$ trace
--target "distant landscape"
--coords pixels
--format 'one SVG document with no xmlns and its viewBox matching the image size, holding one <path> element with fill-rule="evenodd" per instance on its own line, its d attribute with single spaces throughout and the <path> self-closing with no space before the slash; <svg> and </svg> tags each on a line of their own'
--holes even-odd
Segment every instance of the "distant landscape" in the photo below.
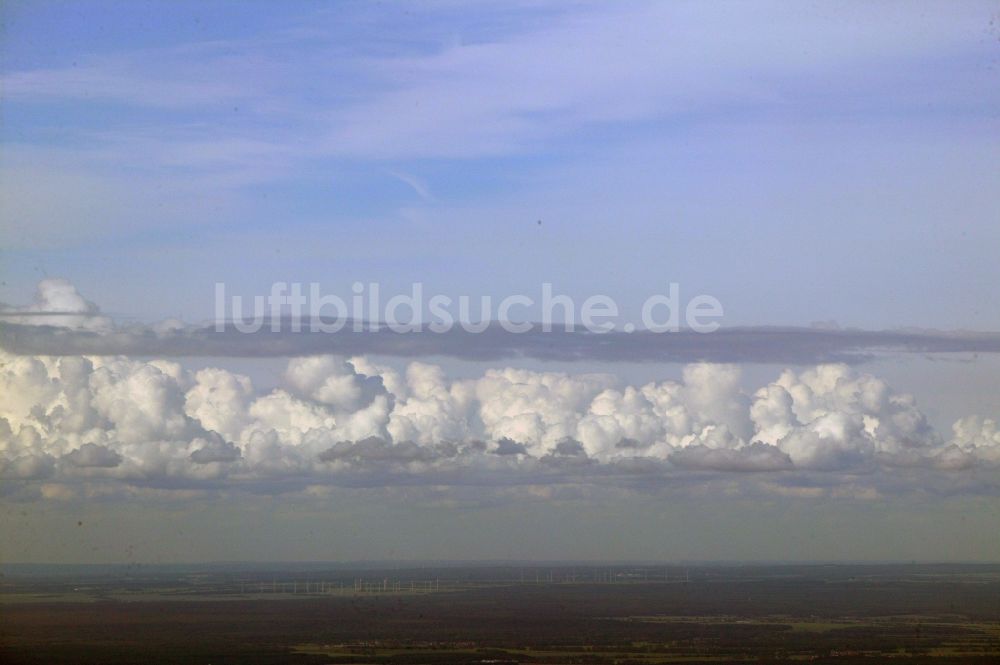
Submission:
<svg viewBox="0 0 1000 665">
<path fill-rule="evenodd" d="M 1000 565 L 582 565 L 559 564 L 461 565 L 216 565 L 204 566 L 5 566 L 0 604 L 0 658 L 10 663 L 163 663 L 174 662 L 327 663 L 353 665 L 511 663 L 621 665 L 714 662 L 881 662 L 890 657 L 912 663 L 993 663 L 1000 657 Z"/>
</svg>

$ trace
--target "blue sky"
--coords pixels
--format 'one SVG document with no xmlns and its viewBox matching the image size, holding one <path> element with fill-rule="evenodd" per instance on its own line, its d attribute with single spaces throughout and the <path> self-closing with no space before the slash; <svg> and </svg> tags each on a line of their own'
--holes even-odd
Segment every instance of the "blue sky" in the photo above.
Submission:
<svg viewBox="0 0 1000 665">
<path fill-rule="evenodd" d="M 572 295 L 608 293 L 634 311 L 646 296 L 678 281 L 687 294 L 710 293 L 724 302 L 727 324 L 804 324 L 823 319 L 860 327 L 1000 328 L 994 288 L 1000 279 L 1000 232 L 997 8 L 991 3 L 837 3 L 782 7 L 765 3 L 481 4 L 472 9 L 436 2 L 397 11 L 363 3 L 91 3 L 9 2 L 4 10 L 3 257 L 1 301 L 24 302 L 42 275 L 67 277 L 110 312 L 141 319 L 210 317 L 214 281 L 226 281 L 237 293 L 265 293 L 272 281 L 318 281 L 343 294 L 354 280 L 379 280 L 389 292 L 419 280 L 446 294 L 536 292 L 543 280 Z"/>
</svg>

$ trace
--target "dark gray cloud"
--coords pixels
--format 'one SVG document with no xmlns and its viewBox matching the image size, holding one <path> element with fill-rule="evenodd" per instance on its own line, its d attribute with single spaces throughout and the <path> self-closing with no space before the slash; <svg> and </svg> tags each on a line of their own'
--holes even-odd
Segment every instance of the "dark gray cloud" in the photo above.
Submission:
<svg viewBox="0 0 1000 665">
<path fill-rule="evenodd" d="M 558 442 L 552 450 L 552 456 L 579 456 L 586 457 L 586 452 L 584 446 L 578 441 L 567 438 Z"/>
<path fill-rule="evenodd" d="M 81 447 L 70 452 L 63 456 L 63 459 L 75 466 L 86 468 L 115 468 L 124 460 L 121 455 L 105 446 L 92 443 L 85 443 Z"/>
<path fill-rule="evenodd" d="M 239 448 L 232 443 L 224 441 L 220 436 L 214 434 L 203 447 L 191 453 L 190 460 L 196 464 L 223 463 L 233 462 L 241 458 L 241 452 Z"/>
<path fill-rule="evenodd" d="M 422 446 L 410 441 L 394 443 L 380 437 L 368 437 L 357 442 L 341 441 L 319 454 L 318 458 L 325 462 L 336 462 L 341 461 L 359 464 L 376 463 L 374 464 L 389 463 L 432 462 L 441 458 L 454 456 L 455 451 L 445 443 L 445 450 L 438 450 L 437 447 Z"/>
<path fill-rule="evenodd" d="M 756 441 L 741 449 L 715 449 L 702 445 L 696 445 L 680 449 L 669 455 L 668 460 L 677 467 L 693 469 L 704 469 L 722 471 L 775 471 L 793 469 L 794 465 L 789 455 L 775 446 Z"/>
<path fill-rule="evenodd" d="M 528 453 L 527 447 L 524 444 L 516 442 L 511 439 L 503 436 L 502 438 L 498 440 L 494 453 L 498 455 L 522 455 Z"/>
</svg>

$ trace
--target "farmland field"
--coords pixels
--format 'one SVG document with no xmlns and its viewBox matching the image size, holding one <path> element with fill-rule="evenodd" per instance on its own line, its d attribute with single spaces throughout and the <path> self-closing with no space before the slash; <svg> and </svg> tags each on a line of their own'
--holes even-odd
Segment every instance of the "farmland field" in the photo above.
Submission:
<svg viewBox="0 0 1000 665">
<path fill-rule="evenodd" d="M 297 570 L 132 571 L 127 575 L 110 571 L 89 574 L 15 571 L 5 574 L 0 616 L 0 654 L 4 663 L 162 663 L 172 662 L 333 663 L 338 665 L 481 664 L 528 663 L 546 664 L 641 665 L 682 662 L 880 662 L 890 657 L 912 663 L 990 663 L 1000 661 L 1000 566 L 922 566 L 568 567 L 465 567 L 328 570 L 316 566 Z"/>
</svg>

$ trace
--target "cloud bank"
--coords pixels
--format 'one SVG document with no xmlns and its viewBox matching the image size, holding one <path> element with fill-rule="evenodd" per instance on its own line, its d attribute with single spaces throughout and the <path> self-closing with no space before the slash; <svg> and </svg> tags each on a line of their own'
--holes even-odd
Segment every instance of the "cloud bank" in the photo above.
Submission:
<svg viewBox="0 0 1000 665">
<path fill-rule="evenodd" d="M 725 364 L 690 364 L 680 380 L 622 386 L 614 376 L 494 368 L 473 379 L 450 380 L 439 366 L 414 361 L 401 373 L 363 358 L 326 355 L 290 359 L 281 388 L 259 392 L 248 377 L 215 367 L 189 371 L 168 360 L 141 361 L 122 357 L 0 355 L 0 474 L 5 494 L 22 497 L 112 493 L 126 488 L 171 491 L 246 489 L 258 492 L 284 492 L 325 485 L 378 487 L 400 485 L 524 488 L 598 484 L 635 488 L 729 483 L 744 478 L 786 494 L 849 491 L 871 496 L 898 491 L 994 491 L 1000 462 L 1000 430 L 995 419 L 973 416 L 960 419 L 946 436 L 933 430 L 911 396 L 894 392 L 884 381 L 841 364 L 823 364 L 801 371 L 784 370 L 771 382 L 749 393 L 740 388 L 740 368 Z"/>
</svg>

